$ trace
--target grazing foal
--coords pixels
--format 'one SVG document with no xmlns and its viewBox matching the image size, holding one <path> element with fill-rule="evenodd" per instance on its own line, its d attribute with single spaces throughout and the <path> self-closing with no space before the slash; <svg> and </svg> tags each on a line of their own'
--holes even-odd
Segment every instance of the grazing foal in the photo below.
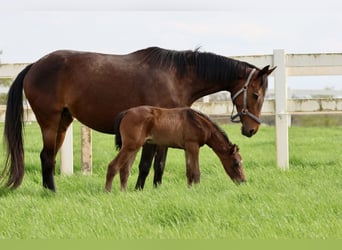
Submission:
<svg viewBox="0 0 342 250">
<path fill-rule="evenodd" d="M 238 151 L 237 145 L 231 143 L 225 133 L 205 115 L 186 107 L 184 108 L 167 109 L 149 106 L 138 106 L 119 113 L 115 120 L 116 145 L 120 150 L 118 154 L 108 167 L 105 190 L 109 192 L 111 189 L 113 179 L 117 172 L 120 171 L 120 181 L 122 190 L 126 190 L 129 173 L 137 153 L 143 144 L 149 143 L 176 148 L 184 149 L 186 158 L 186 174 L 189 186 L 200 181 L 199 156 L 199 148 L 205 144 L 212 148 L 221 161 L 226 172 L 235 183 L 244 182 L 245 180 L 241 157 Z"/>
</svg>

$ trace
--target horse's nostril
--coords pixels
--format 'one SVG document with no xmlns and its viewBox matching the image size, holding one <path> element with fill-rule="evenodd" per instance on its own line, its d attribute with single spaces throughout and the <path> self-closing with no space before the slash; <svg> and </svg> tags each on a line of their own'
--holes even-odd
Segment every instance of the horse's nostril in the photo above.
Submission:
<svg viewBox="0 0 342 250">
<path fill-rule="evenodd" d="M 255 130 L 253 129 L 252 129 L 248 132 L 250 132 L 250 136 L 254 135 L 255 134 Z"/>
</svg>

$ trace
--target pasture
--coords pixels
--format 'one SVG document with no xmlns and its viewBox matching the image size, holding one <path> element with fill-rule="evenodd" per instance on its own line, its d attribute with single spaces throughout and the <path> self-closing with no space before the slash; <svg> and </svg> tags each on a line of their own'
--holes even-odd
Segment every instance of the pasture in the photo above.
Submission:
<svg viewBox="0 0 342 250">
<path fill-rule="evenodd" d="M 183 151 L 173 149 L 169 150 L 162 186 L 157 189 L 152 188 L 153 171 L 149 174 L 144 191 L 134 191 L 138 171 L 137 166 L 140 155 L 138 155 L 128 181 L 128 190 L 124 193 L 120 191 L 118 175 L 114 180 L 111 194 L 104 192 L 105 176 L 107 165 L 116 154 L 113 136 L 93 132 L 93 176 L 84 176 L 80 174 L 80 125 L 74 121 L 74 149 L 75 175 L 67 177 L 61 177 L 57 168 L 56 178 L 57 194 L 43 190 L 39 154 L 42 147 L 42 142 L 39 128 L 36 123 L 26 124 L 24 141 L 26 170 L 23 184 L 15 191 L 0 188 L 0 239 L 342 239 L 342 131 L 341 127 L 325 128 L 290 127 L 289 132 L 290 156 L 290 170 L 282 171 L 275 166 L 275 127 L 261 126 L 260 131 L 252 138 L 246 138 L 240 134 L 240 125 L 227 125 L 223 126 L 232 142 L 239 145 L 244 164 L 247 183 L 239 186 L 235 185 L 226 174 L 216 155 L 207 147 L 202 147 L 200 153 L 201 181 L 199 185 L 191 188 L 187 187 L 185 173 L 185 160 Z M 3 162 L 4 156 L 2 152 L 0 162 Z M 3 123 L 0 129 L 3 132 Z"/>
</svg>

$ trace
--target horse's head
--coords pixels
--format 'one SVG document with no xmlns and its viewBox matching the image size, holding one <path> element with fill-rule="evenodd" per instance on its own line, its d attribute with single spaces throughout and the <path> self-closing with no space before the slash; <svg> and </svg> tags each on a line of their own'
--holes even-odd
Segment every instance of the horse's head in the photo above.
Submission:
<svg viewBox="0 0 342 250">
<path fill-rule="evenodd" d="M 229 149 L 228 153 L 227 164 L 224 164 L 224 167 L 227 173 L 234 182 L 237 183 L 245 182 L 245 176 L 243 167 L 242 162 L 242 158 L 240 154 L 239 155 L 239 150 L 238 146 L 235 144 Z"/>
<path fill-rule="evenodd" d="M 231 119 L 234 122 L 242 122 L 242 134 L 248 137 L 252 136 L 258 131 L 260 123 L 260 119 L 261 111 L 265 96 L 268 85 L 268 75 L 270 75 L 276 67 L 269 69 L 269 66 L 267 66 L 262 69 L 250 68 L 247 73 L 248 77 L 238 80 L 235 88 L 232 93 L 232 100 L 237 109 L 237 114 L 232 116 Z"/>
</svg>

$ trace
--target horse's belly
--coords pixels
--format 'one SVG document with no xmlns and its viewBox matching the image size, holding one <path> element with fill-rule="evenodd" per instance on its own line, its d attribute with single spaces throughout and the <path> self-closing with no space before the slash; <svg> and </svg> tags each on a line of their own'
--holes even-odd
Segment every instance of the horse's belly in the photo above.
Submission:
<svg viewBox="0 0 342 250">
<path fill-rule="evenodd" d="M 184 141 L 182 137 L 178 134 L 167 132 L 169 133 L 154 133 L 150 138 L 149 142 L 155 144 L 163 146 L 166 146 L 174 148 L 179 148 L 184 149 Z"/>
</svg>

